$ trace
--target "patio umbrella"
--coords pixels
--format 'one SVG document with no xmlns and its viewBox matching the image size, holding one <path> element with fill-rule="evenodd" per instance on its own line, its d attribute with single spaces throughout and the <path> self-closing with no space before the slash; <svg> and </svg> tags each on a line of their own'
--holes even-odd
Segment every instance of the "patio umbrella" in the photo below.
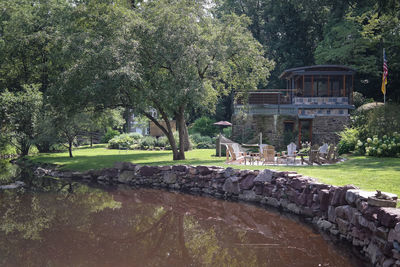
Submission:
<svg viewBox="0 0 400 267">
<path fill-rule="evenodd" d="M 216 125 L 220 127 L 220 134 L 222 134 L 222 129 L 225 127 L 229 127 L 233 125 L 229 122 L 227 121 L 220 121 L 213 124 Z"/>
</svg>

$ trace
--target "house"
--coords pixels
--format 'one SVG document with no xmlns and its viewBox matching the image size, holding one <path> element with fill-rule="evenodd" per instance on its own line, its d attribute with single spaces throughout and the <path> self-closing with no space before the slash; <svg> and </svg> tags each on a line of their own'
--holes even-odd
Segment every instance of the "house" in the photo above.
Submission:
<svg viewBox="0 0 400 267">
<path fill-rule="evenodd" d="M 249 142 L 261 132 L 266 142 L 281 148 L 294 140 L 299 146 L 304 142 L 309 142 L 317 144 L 338 142 L 337 132 L 341 131 L 349 123 L 349 110 L 354 109 L 353 96 L 355 70 L 345 66 L 337 65 L 317 65 L 287 69 L 279 76 L 286 81 L 286 89 L 267 89 L 255 91 L 249 93 L 247 102 L 240 99 L 234 103 L 234 113 L 232 119 L 234 140 L 240 140 L 244 142 Z"/>
<path fill-rule="evenodd" d="M 157 138 L 164 135 L 162 131 L 156 124 L 145 117 L 139 115 L 135 115 L 131 109 L 128 115 L 127 124 L 127 128 L 129 133 L 139 133 L 143 135 L 149 135 Z M 150 108 L 148 112 L 150 113 L 152 117 L 157 118 L 158 116 L 157 112 L 154 108 Z M 170 120 L 170 123 L 173 130 L 176 131 L 176 121 L 174 120 Z M 166 128 L 166 123 L 162 120 L 158 120 L 159 123 Z"/>
</svg>

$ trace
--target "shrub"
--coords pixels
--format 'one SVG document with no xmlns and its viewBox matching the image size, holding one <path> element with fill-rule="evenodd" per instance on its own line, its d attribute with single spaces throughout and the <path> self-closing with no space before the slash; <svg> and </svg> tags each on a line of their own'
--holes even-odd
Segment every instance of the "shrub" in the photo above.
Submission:
<svg viewBox="0 0 400 267">
<path fill-rule="evenodd" d="M 156 141 L 155 147 L 156 145 L 156 147 L 160 147 L 165 148 L 169 143 L 168 138 L 166 136 L 163 136 L 159 137 Z"/>
<path fill-rule="evenodd" d="M 112 149 L 129 148 L 130 148 L 131 145 L 134 144 L 134 139 L 128 134 L 120 134 L 122 135 L 116 136 L 109 141 L 108 143 L 108 147 Z"/>
<path fill-rule="evenodd" d="M 230 138 L 232 137 L 232 127 L 225 127 L 227 128 L 223 128 L 222 133 L 225 137 Z"/>
<path fill-rule="evenodd" d="M 338 146 L 338 153 L 341 154 L 348 153 L 354 151 L 356 148 L 357 143 L 359 139 L 359 130 L 356 128 L 346 128 L 341 132 L 339 133 L 340 139 Z"/>
<path fill-rule="evenodd" d="M 143 137 L 140 141 L 140 145 L 141 149 L 150 149 L 154 148 L 155 145 L 157 140 L 155 137 L 150 136 L 147 136 Z"/>
<path fill-rule="evenodd" d="M 400 134 L 394 132 L 392 136 L 384 135 L 381 139 L 376 135 L 371 138 L 367 138 L 366 143 L 359 140 L 357 146 L 360 151 L 365 151 L 365 155 L 369 156 L 386 157 L 400 157 Z"/>
<path fill-rule="evenodd" d="M 133 139 L 135 143 L 139 143 L 140 139 L 144 138 L 143 137 L 143 135 L 139 133 L 133 132 L 134 133 L 129 133 L 129 136 Z"/>
<path fill-rule="evenodd" d="M 193 123 L 189 129 L 190 134 L 198 133 L 202 135 L 203 136 L 215 136 L 218 132 L 219 130 L 217 126 L 213 125 L 214 122 L 215 124 L 215 120 L 205 116 L 203 116 L 193 122 Z"/>
<path fill-rule="evenodd" d="M 387 103 L 386 105 L 375 108 L 369 111 L 367 115 L 367 123 L 365 127 L 369 136 L 378 135 L 376 136 L 392 135 L 396 132 L 398 132 L 400 128 L 400 105 Z"/>
<path fill-rule="evenodd" d="M 191 140 L 194 145 L 194 147 L 198 149 L 202 149 L 215 148 L 215 138 L 212 138 L 208 136 L 203 136 L 198 133 L 194 134 L 193 133 L 190 137 Z"/>
<path fill-rule="evenodd" d="M 101 139 L 101 143 L 107 143 L 113 138 L 116 136 L 120 135 L 119 131 L 111 129 L 112 128 L 107 128 L 107 130 L 105 134 Z"/>
</svg>

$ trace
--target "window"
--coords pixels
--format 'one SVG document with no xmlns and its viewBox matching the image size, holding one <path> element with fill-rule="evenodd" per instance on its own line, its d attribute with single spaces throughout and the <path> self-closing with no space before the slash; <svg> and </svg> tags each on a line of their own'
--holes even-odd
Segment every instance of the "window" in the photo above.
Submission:
<svg viewBox="0 0 400 267">
<path fill-rule="evenodd" d="M 353 87 L 352 75 L 351 77 L 351 75 L 347 75 L 346 78 L 346 97 L 350 97 L 350 94 L 353 90 L 352 86 Z"/>
<path fill-rule="evenodd" d="M 330 86 L 331 96 L 334 97 L 338 97 L 342 96 L 343 82 L 343 76 L 330 76 Z"/>
<path fill-rule="evenodd" d="M 311 76 L 305 76 L 304 86 L 303 93 L 303 97 L 311 97 L 312 95 L 312 85 L 311 80 L 312 82 Z"/>
<path fill-rule="evenodd" d="M 328 77 L 326 76 L 314 76 L 314 96 L 323 97 L 327 97 L 328 95 Z"/>
</svg>

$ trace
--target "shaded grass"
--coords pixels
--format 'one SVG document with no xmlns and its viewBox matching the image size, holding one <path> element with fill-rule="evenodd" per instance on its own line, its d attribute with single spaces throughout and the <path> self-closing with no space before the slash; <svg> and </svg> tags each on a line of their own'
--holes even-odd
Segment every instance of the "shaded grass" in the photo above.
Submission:
<svg viewBox="0 0 400 267">
<path fill-rule="evenodd" d="M 400 158 L 379 158 L 360 156 L 349 156 L 347 161 L 333 165 L 323 166 L 247 166 L 231 165 L 225 164 L 225 158 L 219 158 L 214 156 L 216 150 L 205 149 L 193 150 L 186 153 L 186 160 L 182 161 L 172 161 L 172 151 L 142 151 L 114 150 L 108 149 L 103 145 L 99 145 L 93 148 L 81 148 L 74 151 L 74 158 L 69 158 L 67 152 L 59 153 L 40 154 L 29 158 L 36 162 L 49 163 L 60 165 L 62 170 L 70 170 L 83 171 L 91 169 L 98 169 L 112 167 L 115 162 L 125 161 L 145 165 L 170 165 L 179 164 L 202 165 L 212 165 L 226 167 L 232 167 L 240 169 L 263 169 L 268 168 L 278 170 L 291 170 L 296 171 L 304 175 L 316 178 L 322 182 L 339 186 L 349 184 L 355 185 L 365 190 L 373 191 L 377 189 L 387 192 L 391 192 L 400 195 Z"/>
</svg>

